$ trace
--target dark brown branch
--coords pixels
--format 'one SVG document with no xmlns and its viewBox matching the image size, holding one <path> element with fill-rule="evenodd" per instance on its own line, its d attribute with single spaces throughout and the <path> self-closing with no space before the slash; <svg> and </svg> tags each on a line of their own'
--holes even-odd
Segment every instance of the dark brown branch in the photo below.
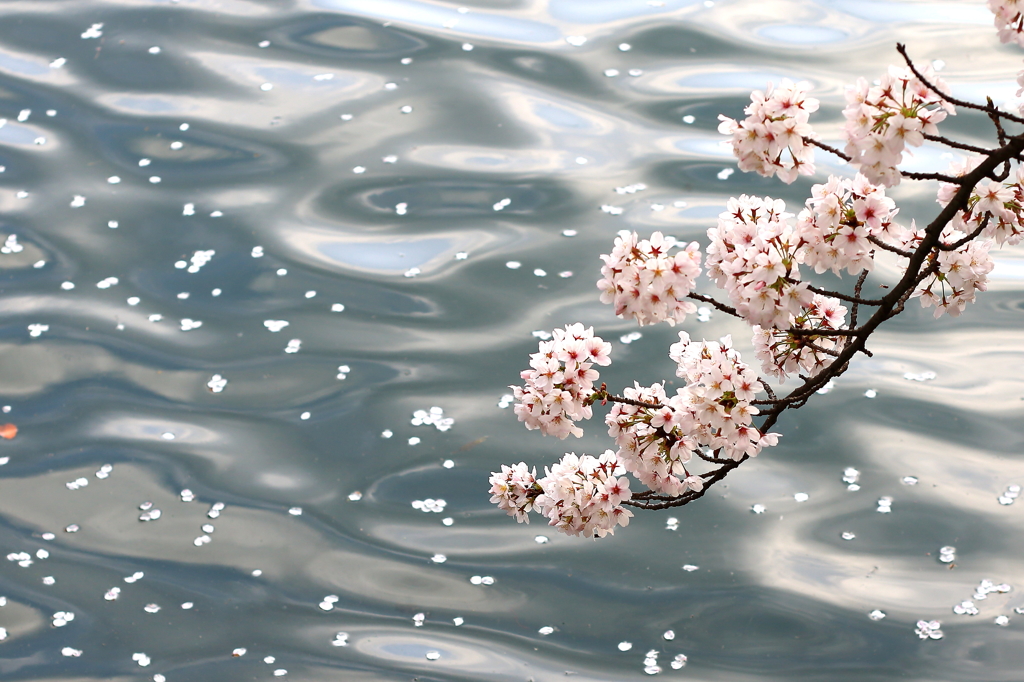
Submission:
<svg viewBox="0 0 1024 682">
<path fill-rule="evenodd" d="M 1005 146 L 1007 136 L 1003 128 L 1002 123 L 999 117 L 996 113 L 997 109 L 992 100 L 991 97 L 986 97 L 987 104 L 986 109 L 989 117 L 996 129 L 998 140 L 1001 146 Z"/>
<path fill-rule="evenodd" d="M 865 282 L 869 272 L 866 268 L 860 274 L 855 285 L 854 292 L 855 297 L 860 298 L 862 293 L 863 286 Z M 850 329 L 856 329 L 857 321 L 859 310 L 859 303 L 854 303 L 852 307 L 851 314 Z"/>
<path fill-rule="evenodd" d="M 808 284 L 808 290 L 822 295 L 834 297 L 848 302 L 874 306 L 881 305 L 883 299 L 865 299 L 819 288 L 812 285 Z M 797 280 L 787 280 L 796 284 Z"/>
<path fill-rule="evenodd" d="M 690 293 L 686 297 L 702 302 L 707 303 L 719 310 L 735 317 L 742 319 L 742 316 L 732 307 L 721 303 L 709 296 L 694 293 Z"/>
<path fill-rule="evenodd" d="M 936 180 L 953 184 L 962 184 L 960 178 L 938 173 L 922 173 L 903 171 L 899 171 L 902 176 L 907 178 L 917 180 Z"/>
</svg>

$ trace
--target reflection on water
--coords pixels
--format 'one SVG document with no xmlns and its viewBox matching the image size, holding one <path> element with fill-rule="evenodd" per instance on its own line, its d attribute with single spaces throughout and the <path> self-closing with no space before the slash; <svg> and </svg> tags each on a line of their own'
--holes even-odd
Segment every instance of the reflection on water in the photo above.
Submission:
<svg viewBox="0 0 1024 682">
<path fill-rule="evenodd" d="M 996 43 L 980 3 L 645 0 L 547 3 L 312 0 L 287 7 L 244 1 L 39 2 L 7 5 L 0 27 L 0 421 L 18 426 L 0 451 L 0 672 L 4 679 L 231 679 L 634 680 L 646 674 L 721 680 L 1015 679 L 1023 664 L 1024 599 L 1020 595 L 1022 337 L 1020 254 L 1001 251 L 990 291 L 960 319 L 935 322 L 915 308 L 872 341 L 873 359 L 859 360 L 834 388 L 783 420 L 783 447 L 749 465 L 693 508 L 641 515 L 619 536 L 589 543 L 513 522 L 487 503 L 486 476 L 502 462 L 550 463 L 563 448 L 600 453 L 607 445 L 598 423 L 579 444 L 552 442 L 519 428 L 506 395 L 543 331 L 579 319 L 615 341 L 609 386 L 671 377 L 670 328 L 636 330 L 596 301 L 597 257 L 620 229 L 665 230 L 683 240 L 700 239 L 731 194 L 767 192 L 798 206 L 811 181 L 787 187 L 738 173 L 716 130 L 718 113 L 737 116 L 750 90 L 787 77 L 815 82 L 824 139 L 837 141 L 844 83 L 883 72 L 901 39 L 922 59 L 946 59 L 943 74 L 957 94 L 1012 98 L 1018 59 Z M 743 330 L 710 310 L 687 321 L 687 331 L 711 338 Z M 900 186 L 906 219 L 931 213 L 933 190 Z M 955 129 L 982 139 L 984 120 L 962 114 Z M 923 169 L 946 163 L 941 151 L 925 148 L 913 158 Z"/>
</svg>

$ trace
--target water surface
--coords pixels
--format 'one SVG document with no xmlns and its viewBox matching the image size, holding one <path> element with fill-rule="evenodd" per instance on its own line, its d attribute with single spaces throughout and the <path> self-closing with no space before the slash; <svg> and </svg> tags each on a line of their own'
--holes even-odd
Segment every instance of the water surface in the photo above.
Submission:
<svg viewBox="0 0 1024 682">
<path fill-rule="evenodd" d="M 936 321 L 915 306 L 873 339 L 874 360 L 861 360 L 829 392 L 781 420 L 782 445 L 745 466 L 697 505 L 642 515 L 614 537 L 594 542 L 560 536 L 539 521 L 519 526 L 488 504 L 486 478 L 501 463 L 549 464 L 567 449 L 598 454 L 609 445 L 598 422 L 577 442 L 557 442 L 521 428 L 504 399 L 543 330 L 581 320 L 613 343 L 614 364 L 602 376 L 613 387 L 671 377 L 671 328 L 634 328 L 597 302 L 598 257 L 622 228 L 701 240 L 730 195 L 766 192 L 799 206 L 813 181 L 787 186 L 738 173 L 716 130 L 718 113 L 738 116 L 752 89 L 783 78 L 811 80 L 823 106 L 815 121 L 826 140 L 838 140 L 845 83 L 882 74 L 901 40 L 921 62 L 944 59 L 943 74 L 957 95 L 1013 100 L 1021 50 L 999 45 L 982 2 L 482 0 L 461 5 L 412 0 L 35 1 L 0 3 L 0 239 L 10 246 L 0 257 L 0 403 L 19 434 L 0 444 L 0 629 L 0 673 L 5 680 L 557 680 L 634 680 L 649 675 L 700 680 L 1017 680 L 1024 663 L 1022 504 L 998 503 L 1009 485 L 1023 484 L 1024 264 L 1020 249 L 1000 251 L 990 291 L 960 319 Z M 731 333 L 749 354 L 744 327 L 714 315 L 683 327 L 708 339 Z M 905 220 L 932 215 L 934 187 L 900 186 Z M 987 142 L 985 120 L 962 113 L 946 129 L 969 142 Z M 942 149 L 924 148 L 911 161 L 931 171 L 946 164 Z M 943 640 L 920 640 L 914 631 L 918 620 L 942 620 Z M 1013 589 L 973 597 L 983 578 Z M 823 173 L 849 170 L 820 157 Z M 978 615 L 952 612 L 973 599 Z"/>
</svg>

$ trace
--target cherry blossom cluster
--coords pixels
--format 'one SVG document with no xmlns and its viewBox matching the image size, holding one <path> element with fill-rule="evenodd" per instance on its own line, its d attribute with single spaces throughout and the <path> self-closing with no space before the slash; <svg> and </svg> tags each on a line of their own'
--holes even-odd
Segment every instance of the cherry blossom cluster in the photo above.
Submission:
<svg viewBox="0 0 1024 682">
<path fill-rule="evenodd" d="M 911 294 L 911 298 L 920 297 L 923 308 L 935 306 L 934 318 L 940 318 L 944 313 L 954 317 L 959 316 L 967 304 L 975 301 L 977 291 L 987 291 L 987 276 L 995 265 L 989 253 L 992 242 L 988 240 L 973 239 L 952 250 L 933 250 L 927 263 L 937 271 L 927 277 Z M 902 248 L 909 251 L 918 248 L 925 235 L 925 231 L 912 228 L 905 231 L 901 243 Z M 961 241 L 968 235 L 948 225 L 940 235 L 940 243 L 949 246 Z"/>
<path fill-rule="evenodd" d="M 988 7 L 994 14 L 994 24 L 998 31 L 1000 42 L 1007 43 L 1012 41 L 1024 46 L 1024 4 L 1019 0 L 988 0 Z"/>
<path fill-rule="evenodd" d="M 797 335 L 787 330 L 767 329 L 755 325 L 753 340 L 756 355 L 761 362 L 763 372 L 779 379 L 782 384 L 788 376 L 801 373 L 811 377 L 832 364 L 835 355 L 842 349 L 845 337 L 824 335 Z M 844 328 L 847 309 L 835 298 L 815 294 L 811 303 L 800 315 L 793 318 L 788 328 L 819 331 L 836 331 Z"/>
<path fill-rule="evenodd" d="M 779 434 L 770 433 L 762 434 L 752 423 L 752 417 L 760 411 L 750 403 L 763 389 L 754 371 L 742 361 L 739 352 L 733 349 L 730 336 L 723 337 L 719 342 L 708 341 L 692 342 L 687 332 L 679 332 L 679 342 L 670 345 L 669 357 L 677 363 L 676 376 L 686 379 L 687 404 L 694 417 L 693 436 L 698 444 L 710 447 L 719 457 L 738 461 L 745 456 L 756 457 L 763 447 L 777 445 Z"/>
<path fill-rule="evenodd" d="M 601 302 L 614 304 L 615 314 L 621 317 L 633 317 L 640 326 L 666 321 L 672 326 L 696 310 L 696 306 L 685 298 L 695 287 L 695 278 L 701 274 L 701 254 L 697 243 L 693 242 L 672 254 L 672 248 L 678 245 L 674 238 L 665 236 L 660 232 L 654 232 L 650 239 L 639 240 L 637 233 L 621 233 L 616 239 L 611 255 L 601 255 L 604 265 L 601 270 L 602 278 L 596 285 L 602 291 Z"/>
<path fill-rule="evenodd" d="M 1012 182 L 983 181 L 976 186 L 969 199 L 967 211 L 958 212 L 951 223 L 954 228 L 966 233 L 972 233 L 985 222 L 985 227 L 981 233 L 983 237 L 995 240 L 1000 246 L 1004 244 L 1017 245 L 1024 239 L 1024 166 L 1018 166 Z M 959 178 L 973 170 L 981 161 L 983 157 L 973 157 L 966 162 L 952 164 L 949 174 Z M 943 183 L 938 192 L 937 201 L 944 206 L 949 203 L 959 188 L 957 184 Z"/>
<path fill-rule="evenodd" d="M 905 145 L 922 146 L 925 134 L 937 135 L 937 124 L 944 120 L 948 114 L 955 114 L 954 106 L 943 99 L 920 80 L 906 67 L 890 66 L 878 85 L 871 85 L 863 78 L 858 79 L 856 86 L 846 90 L 847 106 L 844 110 L 846 146 L 845 151 L 854 166 L 871 182 L 889 187 L 899 184 L 901 176 L 896 167 L 901 161 Z M 946 92 L 945 82 L 935 76 L 933 69 L 929 66 L 923 72 L 924 76 L 939 88 Z"/>
<path fill-rule="evenodd" d="M 577 456 L 573 453 L 568 453 L 550 469 L 545 468 L 545 476 L 538 483 L 544 492 L 534 501 L 538 510 L 549 519 L 549 525 L 568 535 L 590 537 L 602 537 L 613 533 L 617 526 L 626 527 L 634 514 L 621 506 L 622 502 L 629 500 L 632 494 L 622 464 L 610 449 L 597 458 L 589 455 Z"/>
<path fill-rule="evenodd" d="M 518 521 L 529 523 L 528 511 L 536 509 L 535 500 L 542 490 L 536 479 L 536 469 L 529 469 L 523 461 L 512 466 L 502 465 L 501 472 L 493 472 L 488 482 L 492 485 L 489 491 L 492 496 L 489 501 L 496 505 Z"/>
<path fill-rule="evenodd" d="M 732 136 L 731 144 L 739 162 L 739 169 L 745 172 L 755 172 L 768 178 L 776 174 L 785 182 L 792 183 L 800 174 L 809 175 L 814 174 L 813 149 L 804 139 L 813 137 L 813 131 L 808 122 L 809 114 L 818 109 L 819 101 L 806 95 L 812 84 L 804 81 L 794 84 L 786 78 L 776 90 L 770 84 L 766 92 L 756 91 L 751 94 L 751 103 L 744 110 L 748 117 L 739 121 L 720 115 L 719 132 Z"/>
<path fill-rule="evenodd" d="M 574 422 L 592 417 L 592 410 L 587 401 L 593 393 L 593 385 L 600 375 L 593 365 L 609 365 L 611 345 L 593 334 L 593 328 L 586 328 L 577 323 L 553 331 L 551 340 L 539 342 L 539 352 L 530 355 L 531 369 L 520 372 L 526 386 L 511 386 L 517 404 L 514 409 L 520 421 L 524 421 L 528 430 L 540 429 L 542 433 L 564 439 L 570 434 L 581 437 L 583 432 Z"/>
<path fill-rule="evenodd" d="M 743 195 L 729 200 L 726 211 L 719 215 L 718 226 L 707 231 L 710 242 L 707 251 L 708 274 L 727 292 L 738 313 L 752 324 L 767 327 L 785 328 L 793 315 L 798 315 L 811 302 L 813 294 L 800 279 L 798 249 L 801 243 L 800 237 L 789 224 L 790 213 L 786 213 L 784 201 Z"/>
<path fill-rule="evenodd" d="M 838 275 L 844 269 L 853 274 L 873 267 L 872 253 L 874 248 L 868 238 L 894 234 L 899 229 L 892 220 L 898 211 L 893 200 L 885 195 L 883 187 L 869 183 L 859 172 L 853 180 L 829 175 L 827 183 L 812 186 L 812 197 L 806 201 L 806 207 L 798 216 L 796 230 L 802 241 L 802 261 L 820 274 L 830 269 Z"/>
<path fill-rule="evenodd" d="M 569 535 L 589 537 L 603 537 L 614 532 L 616 526 L 627 526 L 632 513 L 622 507 L 622 502 L 629 500 L 632 495 L 622 462 L 609 450 L 599 457 L 568 453 L 553 467 L 545 469 L 545 477 L 536 480 L 536 471 L 528 469 L 526 464 L 521 462 L 512 466 L 503 465 L 501 472 L 493 473 L 490 479 L 492 496 L 490 501 L 520 522 L 529 523 L 528 511 L 537 511 L 550 520 L 548 524 Z"/>
<path fill-rule="evenodd" d="M 617 454 L 626 469 L 651 490 L 672 495 L 680 495 L 688 490 L 701 491 L 705 482 L 700 476 L 692 475 L 686 467 L 698 445 L 694 435 L 696 420 L 690 408 L 687 389 L 678 389 L 676 396 L 668 397 L 661 382 L 648 387 L 637 385 L 623 390 L 624 397 L 631 400 L 646 403 L 653 407 L 639 406 L 616 402 L 606 418 L 610 435 L 619 447 Z"/>
</svg>

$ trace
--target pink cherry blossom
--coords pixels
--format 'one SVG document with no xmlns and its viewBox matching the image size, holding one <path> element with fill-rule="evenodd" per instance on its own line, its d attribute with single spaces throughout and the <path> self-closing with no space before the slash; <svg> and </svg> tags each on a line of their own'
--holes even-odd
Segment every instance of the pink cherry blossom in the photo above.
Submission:
<svg viewBox="0 0 1024 682">
<path fill-rule="evenodd" d="M 1017 245 L 1024 239 L 1024 166 L 1018 166 L 1011 181 L 1002 182 L 983 180 L 975 187 L 968 201 L 968 208 L 955 216 L 951 224 L 954 229 L 971 234 L 986 220 L 988 221 L 980 236 L 994 240 L 1000 247 L 1004 244 Z M 985 157 L 976 156 L 963 163 L 951 164 L 948 174 L 957 177 L 962 176 L 974 169 Z M 939 188 L 937 200 L 943 207 L 953 198 L 960 186 L 950 183 L 943 183 Z"/>
<path fill-rule="evenodd" d="M 763 390 L 754 371 L 741 360 L 740 354 L 731 347 L 731 337 L 725 336 L 718 342 L 691 342 L 687 332 L 679 332 L 679 341 L 671 346 L 669 356 L 677 363 L 676 376 L 686 379 L 687 385 L 683 390 L 684 398 L 695 420 L 690 436 L 699 444 L 721 453 L 719 457 L 740 460 L 745 456 L 756 457 L 765 445 L 774 443 L 772 439 L 763 440 L 760 431 L 752 425 L 752 417 L 759 412 L 750 402 Z"/>
<path fill-rule="evenodd" d="M 672 399 L 666 396 L 663 383 L 644 388 L 635 383 L 634 388 L 627 388 L 622 392 L 626 398 L 647 403 L 665 405 L 660 408 L 648 408 L 616 402 L 606 418 L 610 434 L 620 449 L 616 454 L 626 469 L 651 490 L 678 496 L 691 488 L 685 480 L 691 477 L 686 467 L 697 447 L 696 440 L 689 434 L 694 430 L 695 420 L 687 401 L 687 395 L 682 388 Z"/>
<path fill-rule="evenodd" d="M 490 492 L 492 496 L 490 502 L 496 504 L 519 522 L 529 523 L 528 512 L 535 508 L 535 500 L 542 490 L 536 481 L 536 469 L 530 470 L 525 463 L 521 462 L 512 466 L 502 465 L 501 472 L 492 473 L 489 481 L 491 485 Z"/>
</svg>

